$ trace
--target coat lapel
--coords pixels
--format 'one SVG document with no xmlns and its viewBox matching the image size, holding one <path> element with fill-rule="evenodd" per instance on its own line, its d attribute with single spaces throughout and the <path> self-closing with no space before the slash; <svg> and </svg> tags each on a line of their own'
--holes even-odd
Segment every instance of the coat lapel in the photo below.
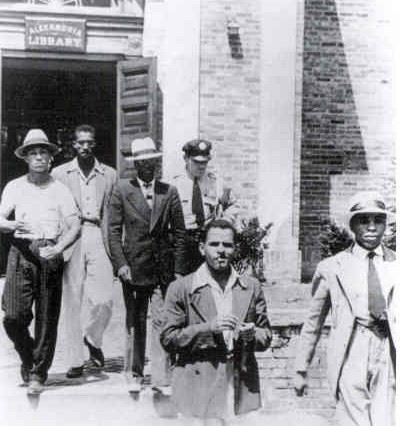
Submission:
<svg viewBox="0 0 402 426">
<path fill-rule="evenodd" d="M 127 200 L 130 204 L 139 214 L 145 221 L 149 221 L 151 216 L 151 209 L 145 199 L 138 182 L 136 178 L 130 181 L 129 189 L 127 193 Z"/>
<path fill-rule="evenodd" d="M 354 302 L 358 294 L 358 290 L 359 286 L 358 284 L 361 280 L 361 270 L 356 263 L 350 247 L 338 255 L 338 270 L 336 273 L 338 279 L 338 283 L 341 287 L 349 302 L 352 307 L 354 306 Z"/>
<path fill-rule="evenodd" d="M 164 209 L 164 207 L 167 201 L 167 185 L 160 182 L 156 179 L 154 189 L 154 196 L 152 212 L 151 214 L 150 231 L 152 231 Z"/>
<path fill-rule="evenodd" d="M 82 211 L 81 194 L 81 189 L 80 178 L 78 169 L 72 169 L 68 174 L 68 176 L 70 187 L 72 194 L 77 194 L 77 198 L 75 200 L 81 212 Z"/>
<path fill-rule="evenodd" d="M 211 320 L 217 316 L 217 312 L 214 299 L 210 288 L 208 285 L 204 285 L 195 289 L 190 295 L 190 304 L 193 309 L 198 316 L 202 321 L 206 322 Z"/>
<path fill-rule="evenodd" d="M 100 171 L 96 174 L 95 179 L 96 177 L 96 198 L 98 210 L 101 212 L 102 211 L 103 201 L 105 194 L 106 186 L 106 182 L 104 172 L 102 167 L 99 163 L 97 167 Z"/>
<path fill-rule="evenodd" d="M 238 278 L 237 283 L 233 287 L 232 293 L 233 299 L 232 298 L 233 308 L 233 314 L 238 318 L 240 322 L 244 322 L 247 314 L 248 309 L 250 305 L 250 302 L 253 292 L 252 286 L 248 285 L 246 281 L 242 278 Z"/>
</svg>

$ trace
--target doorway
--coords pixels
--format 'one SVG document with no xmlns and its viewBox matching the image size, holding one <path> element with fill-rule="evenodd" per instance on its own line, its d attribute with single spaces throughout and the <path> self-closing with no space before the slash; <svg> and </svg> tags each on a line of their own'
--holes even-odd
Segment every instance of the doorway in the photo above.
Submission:
<svg viewBox="0 0 402 426">
<path fill-rule="evenodd" d="M 94 125 L 96 131 L 97 148 L 96 155 L 99 160 L 113 167 L 116 167 L 116 63 L 92 61 L 14 58 L 2 58 L 2 144 L 0 190 L 2 191 L 7 182 L 27 172 L 23 162 L 15 157 L 14 151 L 22 142 L 27 131 L 32 128 L 40 128 L 44 130 L 50 141 L 58 143 L 63 151 L 56 157 L 53 165 L 58 165 L 71 159 L 74 155 L 71 145 L 74 127 L 82 123 Z M 0 273 L 4 273 L 8 249 L 5 237 L 0 242 Z"/>
</svg>

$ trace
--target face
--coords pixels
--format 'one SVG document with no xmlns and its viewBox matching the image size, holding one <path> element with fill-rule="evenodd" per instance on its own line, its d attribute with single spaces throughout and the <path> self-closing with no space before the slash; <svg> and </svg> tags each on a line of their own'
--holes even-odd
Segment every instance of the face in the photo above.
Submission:
<svg viewBox="0 0 402 426">
<path fill-rule="evenodd" d="M 200 252 L 205 258 L 205 260 L 209 268 L 217 272 L 225 272 L 229 267 L 234 255 L 235 248 L 233 231 L 231 229 L 211 228 L 208 232 L 205 242 L 200 242 Z"/>
<path fill-rule="evenodd" d="M 351 229 L 355 236 L 355 240 L 359 245 L 367 250 L 374 250 L 381 243 L 386 227 L 386 214 L 379 214 L 369 213 L 367 214 L 358 214 L 352 217 L 350 225 Z"/>
<path fill-rule="evenodd" d="M 192 177 L 198 178 L 202 178 L 204 175 L 206 171 L 208 163 L 208 161 L 198 161 L 193 158 L 194 157 L 185 156 L 184 159 L 185 157 L 186 166 L 187 170 Z"/>
<path fill-rule="evenodd" d="M 76 133 L 76 139 L 73 144 L 73 146 L 76 150 L 79 158 L 86 159 L 93 157 L 93 151 L 96 145 L 92 132 L 80 131 Z"/>
<path fill-rule="evenodd" d="M 143 181 L 145 182 L 149 182 L 153 180 L 155 174 L 155 170 L 159 161 L 155 158 L 149 158 L 151 159 L 138 160 L 134 162 L 135 169 L 137 170 L 138 177 Z"/>
<path fill-rule="evenodd" d="M 46 147 L 36 146 L 38 147 L 33 147 L 27 150 L 26 153 L 25 160 L 29 167 L 29 170 L 34 172 L 41 173 L 46 172 L 49 170 L 52 158 L 52 155 Z"/>
</svg>

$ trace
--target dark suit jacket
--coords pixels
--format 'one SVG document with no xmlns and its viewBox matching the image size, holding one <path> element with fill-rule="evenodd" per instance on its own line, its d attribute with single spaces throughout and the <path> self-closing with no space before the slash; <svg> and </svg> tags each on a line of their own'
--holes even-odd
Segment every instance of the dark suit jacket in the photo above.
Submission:
<svg viewBox="0 0 402 426">
<path fill-rule="evenodd" d="M 175 187 L 157 180 L 154 187 L 154 201 L 152 210 L 148 205 L 143 195 L 137 179 L 118 181 L 113 191 L 109 206 L 109 243 L 112 262 L 116 272 L 124 265 L 129 265 L 131 269 L 133 280 L 136 286 L 154 286 L 160 284 L 167 284 L 174 279 L 174 272 L 184 274 L 184 250 L 185 228 L 182 210 L 178 193 Z"/>
<path fill-rule="evenodd" d="M 174 401 L 183 414 L 199 417 L 221 417 L 227 404 L 225 388 L 221 386 L 226 372 L 226 348 L 222 333 L 214 334 L 210 328 L 210 322 L 216 317 L 217 313 L 213 295 L 209 286 L 203 286 L 193 289 L 194 273 L 172 283 L 168 289 L 165 302 L 165 321 L 161 335 L 161 343 L 167 351 L 178 354 L 172 384 Z M 235 397 L 234 406 L 236 414 L 244 413 L 259 408 L 261 404 L 258 369 L 254 351 L 265 351 L 269 346 L 271 339 L 271 331 L 267 313 L 266 301 L 260 285 L 253 277 L 241 276 L 233 288 L 233 313 L 243 322 L 253 322 L 256 327 L 255 340 L 246 345 L 240 341 L 235 341 L 233 358 L 234 362 L 234 391 Z"/>
</svg>

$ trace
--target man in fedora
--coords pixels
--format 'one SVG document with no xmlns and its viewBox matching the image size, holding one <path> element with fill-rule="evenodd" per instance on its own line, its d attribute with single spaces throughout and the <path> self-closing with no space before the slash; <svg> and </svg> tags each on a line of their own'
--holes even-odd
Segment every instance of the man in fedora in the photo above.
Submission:
<svg viewBox="0 0 402 426">
<path fill-rule="evenodd" d="M 182 205 L 186 229 L 186 273 L 194 272 L 201 264 L 204 260 L 199 250 L 200 233 L 204 225 L 208 222 L 213 219 L 223 218 L 230 221 L 236 225 L 239 208 L 236 204 L 236 201 L 231 189 L 223 185 L 222 180 L 218 175 L 207 170 L 208 163 L 211 159 L 212 142 L 202 139 L 194 139 L 185 143 L 182 149 L 184 151 L 185 171 L 173 177 L 173 184 L 177 187 Z"/>
<path fill-rule="evenodd" d="M 153 384 L 163 392 L 169 390 L 168 357 L 160 345 L 159 338 L 163 300 L 168 284 L 174 279 L 176 274 L 184 274 L 184 221 L 178 193 L 175 187 L 156 179 L 156 168 L 162 154 L 157 150 L 154 141 L 149 137 L 132 141 L 132 156 L 137 174 L 133 179 L 120 180 L 114 188 L 109 207 L 109 240 L 112 262 L 115 270 L 123 285 L 123 292 L 126 308 L 126 326 L 129 334 L 133 329 L 133 360 L 128 360 L 128 366 L 135 378 L 134 390 L 139 390 L 144 371 L 147 311 L 150 300 L 153 329 L 151 360 Z"/>
<path fill-rule="evenodd" d="M 389 214 L 382 198 L 378 194 L 363 192 L 357 194 L 351 199 L 348 210 L 347 222 L 354 236 L 354 242 L 351 247 L 319 263 L 313 278 L 313 296 L 310 309 L 302 329 L 296 354 L 295 369 L 295 390 L 299 396 L 303 395 L 307 385 L 307 369 L 312 360 L 319 337 L 327 315 L 331 314 L 331 332 L 328 341 L 327 361 L 328 365 L 328 380 L 336 402 L 336 415 L 341 426 L 391 426 L 393 422 L 395 387 L 395 312 L 393 295 L 396 276 L 395 253 L 385 247 L 382 242 Z"/>
<path fill-rule="evenodd" d="M 7 334 L 12 341 L 21 359 L 21 374 L 23 382 L 29 384 L 28 393 L 35 394 L 41 391 L 51 365 L 55 348 L 62 291 L 63 251 L 73 243 L 79 232 L 80 227 L 77 208 L 72 195 L 67 187 L 49 175 L 50 164 L 58 149 L 57 145 L 49 142 L 45 133 L 39 129 L 32 129 L 27 134 L 22 145 L 16 149 L 15 155 L 28 164 L 28 174 L 22 176 L 9 182 L 3 190 L 0 206 L 0 231 L 13 234 L 12 244 L 9 252 L 5 286 L 2 301 L 2 307 L 4 311 L 4 326 Z M 34 339 L 29 332 L 29 326 L 34 316 L 32 308 L 35 303 L 35 318 Z"/>
<path fill-rule="evenodd" d="M 62 312 L 66 318 L 66 337 L 68 362 L 71 367 L 65 375 L 69 378 L 77 378 L 83 376 L 84 354 L 84 344 L 88 347 L 91 361 L 97 366 L 104 367 L 104 356 L 101 348 L 104 331 L 109 323 L 112 313 L 113 291 L 113 270 L 109 256 L 109 250 L 107 234 L 107 208 L 116 179 L 116 173 L 114 169 L 98 161 L 93 153 L 96 147 L 95 131 L 94 127 L 84 124 L 76 127 L 73 145 L 77 155 L 73 160 L 54 169 L 52 175 L 69 187 L 80 210 L 81 228 L 81 237 L 74 245 L 69 254 L 71 256 L 65 267 L 63 275 L 63 307 Z M 81 322 L 81 310 L 84 297 L 88 303 L 87 317 L 84 331 Z"/>
</svg>

